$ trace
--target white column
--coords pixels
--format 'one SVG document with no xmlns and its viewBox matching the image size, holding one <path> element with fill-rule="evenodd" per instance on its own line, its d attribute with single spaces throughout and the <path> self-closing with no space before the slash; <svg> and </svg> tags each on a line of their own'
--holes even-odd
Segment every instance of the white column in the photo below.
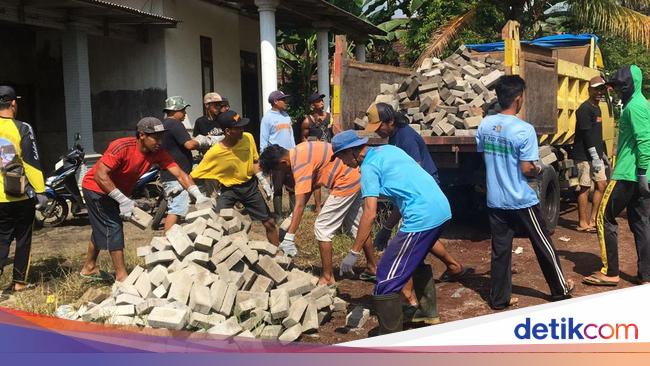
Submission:
<svg viewBox="0 0 650 366">
<path fill-rule="evenodd" d="M 355 57 L 357 61 L 361 62 L 365 62 L 366 60 L 366 45 L 364 41 L 356 41 L 355 44 Z"/>
<path fill-rule="evenodd" d="M 269 95 L 272 91 L 277 90 L 277 70 L 276 39 L 275 12 L 280 0 L 255 0 L 255 4 L 258 8 L 260 25 L 260 39 L 262 86 L 262 102 L 264 111 L 270 110 L 271 106 L 267 101 Z"/>
<path fill-rule="evenodd" d="M 62 58 L 64 86 L 66 121 L 67 143 L 68 147 L 72 146 L 77 133 L 81 133 L 81 143 L 87 155 L 94 152 L 91 99 L 88 56 L 88 42 L 86 34 L 77 30 L 71 29 L 64 32 L 62 38 Z"/>
<path fill-rule="evenodd" d="M 326 111 L 330 111 L 330 86 L 329 63 L 329 46 L 328 35 L 330 24 L 322 23 L 315 24 L 317 31 L 317 55 L 318 89 L 319 93 L 325 94 L 324 102 Z"/>
</svg>

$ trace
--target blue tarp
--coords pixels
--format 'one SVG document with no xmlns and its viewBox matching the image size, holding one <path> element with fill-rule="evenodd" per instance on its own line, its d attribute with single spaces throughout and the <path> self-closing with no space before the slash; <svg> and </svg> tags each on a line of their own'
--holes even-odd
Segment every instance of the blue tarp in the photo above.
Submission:
<svg viewBox="0 0 650 366">
<path fill-rule="evenodd" d="M 563 47 L 580 46 L 590 44 L 592 36 L 594 37 L 597 44 L 598 41 L 598 36 L 591 34 L 563 34 L 559 35 L 555 35 L 543 37 L 530 41 L 521 41 L 521 44 L 529 44 L 543 47 L 552 48 Z M 499 42 L 482 44 L 470 44 L 464 45 L 470 49 L 479 52 L 483 52 L 504 51 L 504 41 Z"/>
</svg>

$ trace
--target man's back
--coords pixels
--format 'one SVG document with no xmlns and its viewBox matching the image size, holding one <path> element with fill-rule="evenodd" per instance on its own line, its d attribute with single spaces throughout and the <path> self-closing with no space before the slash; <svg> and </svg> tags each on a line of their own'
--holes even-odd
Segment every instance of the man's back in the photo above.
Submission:
<svg viewBox="0 0 650 366">
<path fill-rule="evenodd" d="M 398 126 L 395 134 L 389 138 L 389 143 L 403 150 L 421 165 L 423 169 L 436 179 L 437 179 L 438 170 L 421 135 L 407 125 Z"/>
<path fill-rule="evenodd" d="M 295 148 L 290 150 L 290 156 L 295 183 L 295 194 L 305 194 L 311 192 L 313 187 L 317 186 L 321 186 L 332 189 L 332 194 L 336 196 L 348 196 L 359 191 L 360 174 L 358 169 L 348 168 L 339 158 L 331 162 L 332 150 L 331 144 L 319 141 L 311 141 L 298 144 Z"/>
<path fill-rule="evenodd" d="M 191 139 L 190 135 L 185 128 L 182 122 L 171 118 L 168 118 L 162 121 L 162 123 L 167 131 L 164 136 L 162 141 L 161 148 L 165 149 L 173 158 L 179 166 L 185 173 L 189 173 L 192 168 L 192 156 L 191 151 L 185 148 L 184 144 Z M 172 174 L 164 170 L 161 174 L 161 181 L 175 181 L 176 179 Z"/>
<path fill-rule="evenodd" d="M 519 162 L 524 161 L 535 161 L 539 160 L 536 134 L 534 128 L 529 124 L 512 115 L 497 114 L 484 118 L 479 127 L 477 135 L 477 150 L 484 153 L 486 169 L 488 208 L 517 209 L 531 207 L 539 202 L 535 191 L 529 187 L 526 179 L 520 169 Z"/>
</svg>

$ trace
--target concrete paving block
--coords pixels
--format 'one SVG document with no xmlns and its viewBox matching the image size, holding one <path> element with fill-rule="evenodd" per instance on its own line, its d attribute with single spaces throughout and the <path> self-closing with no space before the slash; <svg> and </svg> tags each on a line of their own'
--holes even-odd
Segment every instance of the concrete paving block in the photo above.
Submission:
<svg viewBox="0 0 650 366">
<path fill-rule="evenodd" d="M 184 231 L 180 225 L 174 224 L 165 234 L 166 236 L 178 256 L 183 257 L 188 254 L 194 250 L 193 243 Z"/>
<path fill-rule="evenodd" d="M 302 329 L 302 333 L 313 332 L 317 331 L 319 327 L 319 323 L 318 312 L 315 303 L 309 303 L 305 311 L 301 325 Z"/>
<path fill-rule="evenodd" d="M 208 329 L 225 321 L 226 321 L 226 317 L 222 315 L 218 314 L 214 314 L 206 315 L 201 313 L 191 312 L 189 319 L 189 325 L 195 328 Z"/>
<path fill-rule="evenodd" d="M 152 220 L 153 222 L 153 217 L 143 210 L 136 206 L 133 211 L 133 213 L 129 220 L 132 223 L 137 227 L 142 230 L 144 230 L 150 227 Z"/>
<path fill-rule="evenodd" d="M 203 266 L 207 265 L 210 262 L 210 258 L 208 253 L 201 251 L 196 250 L 190 253 L 183 258 L 184 263 L 185 262 L 191 262 Z"/>
<path fill-rule="evenodd" d="M 191 291 L 193 283 L 191 276 L 184 271 L 180 271 L 177 275 L 173 277 L 170 287 L 168 295 L 168 299 L 176 300 L 183 304 L 187 304 L 188 302 L 189 295 Z"/>
<path fill-rule="evenodd" d="M 506 74 L 502 71 L 498 70 L 493 70 L 486 75 L 481 77 L 479 80 L 488 88 L 492 87 L 498 81 L 501 76 L 505 75 Z"/>
<path fill-rule="evenodd" d="M 146 298 L 150 296 L 152 290 L 152 285 L 149 274 L 147 272 L 143 272 L 138 278 L 134 285 L 142 298 Z"/>
<path fill-rule="evenodd" d="M 299 323 L 292 326 L 283 332 L 278 338 L 279 341 L 284 344 L 292 342 L 298 339 L 302 333 L 302 327 Z"/>
<path fill-rule="evenodd" d="M 346 317 L 346 326 L 350 328 L 361 328 L 364 326 L 370 315 L 370 310 L 362 307 L 363 306 L 356 306 Z"/>
<path fill-rule="evenodd" d="M 148 314 L 152 311 L 153 308 L 158 307 L 163 307 L 168 304 L 168 300 L 159 298 L 149 298 L 140 303 L 136 305 L 136 314 L 140 316 Z"/>
<path fill-rule="evenodd" d="M 194 284 L 190 293 L 189 306 L 192 311 L 208 315 L 210 312 L 212 305 L 210 293 L 210 289 L 206 286 L 202 286 Z"/>
<path fill-rule="evenodd" d="M 214 243 L 214 239 L 208 236 L 201 235 L 197 235 L 195 239 L 194 240 L 194 248 L 199 251 L 206 252 L 206 253 L 210 251 L 211 250 Z M 212 230 L 214 229 L 209 229 Z"/>
<path fill-rule="evenodd" d="M 269 305 L 269 293 L 265 293 L 246 291 L 238 291 L 235 300 L 235 304 L 246 301 L 250 299 L 255 300 L 256 308 L 262 310 L 267 310 Z"/>
<path fill-rule="evenodd" d="M 247 266 L 244 271 L 243 270 L 242 275 L 245 281 L 242 287 L 243 290 L 249 290 L 253 285 L 257 278 L 257 274 L 249 268 Z"/>
<path fill-rule="evenodd" d="M 468 117 L 463 120 L 463 122 L 465 129 L 477 129 L 481 122 L 483 118 L 480 116 L 474 116 L 472 117 Z"/>
<path fill-rule="evenodd" d="M 116 305 L 103 308 L 106 312 L 112 316 L 134 316 L 135 314 L 135 306 L 132 304 L 126 304 L 122 305 Z"/>
<path fill-rule="evenodd" d="M 206 220 L 211 219 L 215 220 L 217 219 L 217 215 L 215 211 L 210 207 L 206 207 L 206 208 L 197 209 L 197 210 L 190 212 L 186 215 L 185 220 L 186 222 L 191 223 L 198 219 L 198 218 L 202 218 Z"/>
<path fill-rule="evenodd" d="M 286 279 L 287 275 L 284 269 L 269 256 L 260 256 L 257 265 L 259 269 L 263 272 L 263 274 L 270 278 L 277 284 L 283 283 Z"/>
<path fill-rule="evenodd" d="M 228 286 L 227 282 L 220 279 L 218 279 L 210 286 L 210 296 L 212 309 L 217 312 L 221 310 L 223 302 Z"/>
<path fill-rule="evenodd" d="M 243 259 L 244 255 L 242 251 L 238 249 L 236 249 L 223 263 L 230 269 L 234 267 L 237 263 Z"/>
<path fill-rule="evenodd" d="M 308 293 L 304 297 L 309 300 L 314 300 L 314 301 L 325 295 L 329 295 L 329 290 L 330 290 L 329 286 L 323 285 L 321 285 L 314 288 Z"/>
<path fill-rule="evenodd" d="M 191 240 L 195 240 L 197 236 L 202 234 L 206 230 L 207 226 L 207 220 L 202 217 L 198 217 L 191 223 L 182 226 L 183 230 Z"/>
<path fill-rule="evenodd" d="M 283 329 L 282 325 L 266 325 L 260 333 L 259 336 L 260 339 L 275 340 L 279 338 L 282 333 Z"/>
<path fill-rule="evenodd" d="M 136 249 L 136 253 L 137 257 L 144 257 L 149 254 L 153 253 L 153 247 L 152 247 L 149 245 L 144 245 L 146 246 L 141 246 Z"/>
<path fill-rule="evenodd" d="M 230 271 L 227 277 L 227 281 L 228 283 L 234 285 L 239 291 L 242 288 L 245 282 L 244 275 L 243 277 L 243 272 L 231 271 Z M 240 262 L 240 266 L 244 264 Z"/>
<path fill-rule="evenodd" d="M 333 304 L 334 308 L 333 311 L 338 312 L 346 311 L 348 303 L 344 300 L 338 297 L 334 297 L 333 300 Z"/>
<path fill-rule="evenodd" d="M 300 297 L 290 305 L 289 314 L 282 322 L 282 325 L 286 328 L 290 328 L 297 324 L 299 324 L 308 305 L 308 301 L 302 297 Z"/>
<path fill-rule="evenodd" d="M 332 311 L 328 308 L 320 311 L 319 310 L 317 314 L 318 318 L 318 323 L 319 325 L 323 325 L 324 324 L 330 320 L 332 315 Z"/>
<path fill-rule="evenodd" d="M 229 220 L 235 217 L 235 209 L 233 208 L 223 208 L 225 209 L 221 209 L 218 214 L 219 216 L 220 217 L 226 220 Z"/>
<path fill-rule="evenodd" d="M 442 129 L 445 136 L 453 136 L 456 130 L 455 126 L 449 123 L 439 123 L 438 126 L 439 127 Z"/>
<path fill-rule="evenodd" d="M 117 296 L 115 300 L 116 301 L 116 305 L 138 305 L 144 301 L 145 301 L 142 297 L 133 295 L 131 294 L 124 293 Z"/>
<path fill-rule="evenodd" d="M 168 273 L 167 269 L 165 266 L 161 265 L 156 265 L 156 266 L 149 270 L 148 272 L 149 280 L 150 280 L 152 285 L 156 287 L 160 285 L 164 280 Z"/>
<path fill-rule="evenodd" d="M 188 263 L 187 262 L 183 262 L 176 258 L 172 263 L 167 266 L 168 272 L 169 273 L 177 272 L 183 269 L 187 266 Z"/>
<path fill-rule="evenodd" d="M 273 286 L 273 281 L 269 278 L 263 275 L 259 274 L 257 274 L 255 279 L 251 286 L 248 289 L 244 288 L 253 292 L 269 292 Z"/>
<path fill-rule="evenodd" d="M 140 276 L 141 274 L 145 272 L 144 268 L 138 265 L 138 266 L 134 267 L 132 271 L 129 274 L 127 278 L 123 282 L 122 280 L 122 284 L 129 285 L 134 285 L 137 280 Z"/>
<path fill-rule="evenodd" d="M 295 280 L 277 286 L 277 288 L 286 290 L 289 296 L 293 296 L 300 295 L 307 293 L 316 287 L 311 283 L 311 279 L 308 277 L 302 277 Z"/>
<path fill-rule="evenodd" d="M 153 290 L 155 291 L 152 291 L 152 295 L 156 297 L 161 299 L 164 298 L 167 293 L 167 288 L 162 285 L 160 285 Z"/>
<path fill-rule="evenodd" d="M 237 246 L 242 253 L 244 254 L 244 258 L 248 261 L 249 264 L 254 265 L 258 260 L 258 256 L 259 258 L 258 252 L 252 249 L 247 245 L 247 241 L 245 241 L 237 240 L 237 241 L 233 243 L 233 244 Z"/>
<path fill-rule="evenodd" d="M 105 324 L 114 325 L 127 326 L 131 326 L 136 325 L 136 321 L 135 318 L 128 316 L 110 316 L 105 322 Z"/>
<path fill-rule="evenodd" d="M 380 84 L 380 93 L 383 94 L 392 94 L 395 92 L 395 88 L 393 84 L 381 83 Z"/>
<path fill-rule="evenodd" d="M 238 334 L 237 335 L 238 338 L 256 338 L 255 334 L 254 334 L 249 330 L 244 330 L 244 331 Z"/>
<path fill-rule="evenodd" d="M 237 296 L 237 287 L 231 284 L 228 284 L 223 300 L 221 308 L 218 312 L 225 316 L 231 316 L 236 294 Z"/>
<path fill-rule="evenodd" d="M 210 228 L 218 232 L 222 232 L 223 231 L 223 227 L 222 227 L 218 217 L 216 219 L 210 218 L 207 221 L 208 229 L 210 229 Z"/>
<path fill-rule="evenodd" d="M 223 231 L 219 231 L 209 227 L 204 231 L 203 236 L 210 238 L 214 240 L 214 242 L 218 242 L 222 239 L 223 235 Z M 214 244 L 215 243 L 211 244 L 214 245 Z"/>
<path fill-rule="evenodd" d="M 212 256 L 211 261 L 215 266 L 223 262 L 232 254 L 239 249 L 238 248 L 238 247 L 234 245 L 228 245 L 218 250 L 220 248 L 216 247 L 220 244 L 216 244 L 218 245 L 214 247 Z M 243 252 L 242 255 L 243 257 Z"/>
<path fill-rule="evenodd" d="M 125 293 L 137 296 L 141 296 L 140 295 L 135 286 L 123 283 L 117 283 L 117 282 L 113 285 L 112 290 L 112 292 L 113 296 L 117 296 L 121 294 Z"/>
<path fill-rule="evenodd" d="M 283 269 L 288 270 L 291 265 L 292 261 L 291 257 L 288 256 L 283 254 L 284 255 L 277 255 L 271 258 Z"/>
<path fill-rule="evenodd" d="M 256 308 L 256 304 L 257 304 L 256 300 L 252 298 L 248 299 L 248 300 L 237 303 L 236 304 L 234 310 L 234 314 L 239 317 L 241 317 L 245 316 L 251 311 Z"/>
<path fill-rule="evenodd" d="M 241 327 L 245 330 L 253 330 L 259 327 L 264 324 L 264 319 L 268 313 L 268 312 L 257 309 L 252 309 L 249 314 L 244 320 L 240 322 Z"/>
<path fill-rule="evenodd" d="M 232 219 L 226 221 L 223 227 L 225 233 L 230 235 L 240 231 L 242 230 L 242 224 L 241 220 L 237 217 L 233 217 Z"/>
<path fill-rule="evenodd" d="M 328 294 L 320 297 L 314 301 L 315 304 L 318 310 L 320 310 L 331 305 L 332 305 L 332 297 Z"/>
<path fill-rule="evenodd" d="M 207 330 L 207 333 L 217 335 L 221 335 L 231 337 L 236 335 L 243 331 L 242 327 L 238 323 L 236 318 L 232 317 L 225 321 L 216 325 L 213 327 Z"/>
<path fill-rule="evenodd" d="M 154 307 L 147 318 L 148 325 L 155 328 L 166 328 L 174 330 L 182 330 L 186 325 L 189 317 L 187 311 L 163 307 Z"/>
<path fill-rule="evenodd" d="M 271 316 L 273 320 L 282 319 L 288 317 L 290 305 L 289 300 L 289 296 L 286 290 L 282 289 L 271 290 L 270 297 L 270 308 Z"/>
<path fill-rule="evenodd" d="M 554 154 L 549 154 L 540 159 L 543 164 L 548 166 L 557 161 L 557 156 Z"/>
<path fill-rule="evenodd" d="M 194 283 L 201 286 L 205 286 L 209 287 L 216 280 L 214 279 L 218 279 L 218 276 L 212 273 L 207 270 L 203 271 L 198 272 L 195 276 L 193 276 Z"/>
<path fill-rule="evenodd" d="M 171 250 L 172 248 L 171 243 L 164 237 L 153 237 L 151 240 L 149 245 L 153 248 L 154 251 L 160 251 Z"/>
</svg>

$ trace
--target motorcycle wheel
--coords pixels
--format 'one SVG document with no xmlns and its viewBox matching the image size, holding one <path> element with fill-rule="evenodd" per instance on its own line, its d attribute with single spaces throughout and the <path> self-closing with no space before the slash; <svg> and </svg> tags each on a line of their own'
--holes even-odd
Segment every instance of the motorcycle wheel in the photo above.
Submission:
<svg viewBox="0 0 650 366">
<path fill-rule="evenodd" d="M 168 205 L 168 203 L 166 199 L 162 199 L 157 208 L 154 215 L 151 224 L 151 228 L 156 231 L 159 227 L 163 218 L 166 216 Z"/>
<path fill-rule="evenodd" d="M 55 227 L 61 225 L 67 218 L 69 209 L 68 206 L 67 201 L 59 197 L 55 198 L 48 198 L 46 206 L 43 210 L 37 210 L 35 214 L 35 221 L 38 227 Z"/>
</svg>

